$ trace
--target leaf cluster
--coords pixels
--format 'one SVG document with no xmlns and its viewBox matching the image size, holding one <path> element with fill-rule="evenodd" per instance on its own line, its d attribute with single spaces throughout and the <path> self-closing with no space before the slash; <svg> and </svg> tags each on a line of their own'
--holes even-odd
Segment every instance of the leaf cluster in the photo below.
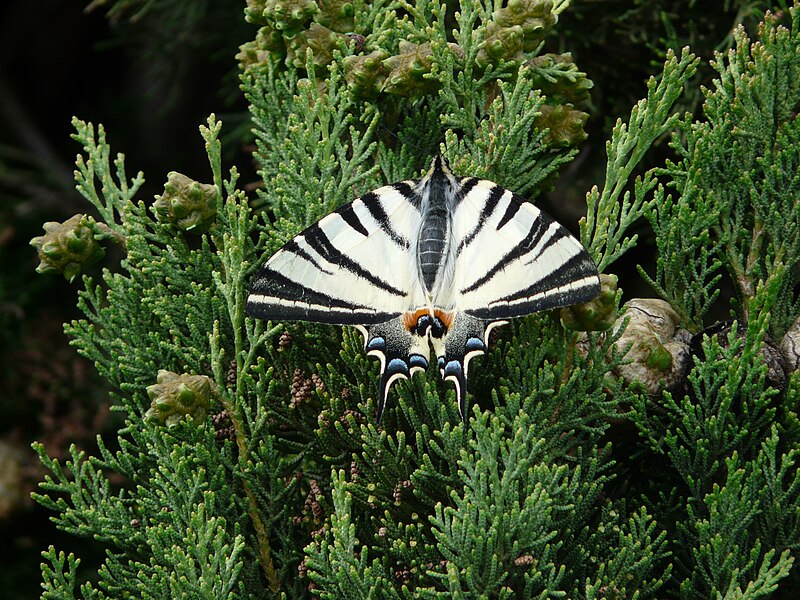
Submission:
<svg viewBox="0 0 800 600">
<path fill-rule="evenodd" d="M 741 26 L 734 33 L 735 46 L 712 63 L 719 74 L 711 89 L 705 90 L 704 117 L 698 120 L 684 119 L 672 142 L 680 161 L 670 163 L 657 175 L 675 195 L 664 192 L 648 218 L 656 234 L 658 253 L 655 279 L 647 278 L 660 296 L 672 304 L 686 323 L 696 330 L 702 328 L 703 317 L 713 306 L 720 292 L 719 282 L 724 275 L 730 279 L 738 301 L 737 314 L 747 321 L 749 300 L 754 297 L 758 283 L 780 279 L 769 333 L 782 337 L 798 313 L 797 294 L 800 229 L 796 208 L 798 151 L 796 110 L 800 102 L 800 87 L 796 81 L 800 70 L 800 17 L 797 9 L 791 9 L 787 27 L 780 24 L 779 18 L 768 14 L 759 31 L 759 39 L 751 43 Z"/>
</svg>

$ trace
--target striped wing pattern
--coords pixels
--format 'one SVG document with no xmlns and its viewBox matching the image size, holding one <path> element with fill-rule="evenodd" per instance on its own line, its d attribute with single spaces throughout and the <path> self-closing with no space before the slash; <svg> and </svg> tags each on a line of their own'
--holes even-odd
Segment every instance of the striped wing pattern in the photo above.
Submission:
<svg viewBox="0 0 800 600">
<path fill-rule="evenodd" d="M 457 309 L 478 318 L 492 320 L 513 318 L 544 310 L 586 301 L 597 295 L 599 283 L 596 266 L 581 244 L 563 226 L 522 198 L 489 181 L 483 180 L 476 184 L 458 206 L 454 216 L 455 239 L 460 240 L 458 244 L 454 287 Z"/>
<path fill-rule="evenodd" d="M 419 227 L 420 212 L 403 192 L 409 185 L 403 182 L 377 189 L 329 214 L 294 238 L 261 267 L 252 284 L 247 302 L 247 313 L 258 318 L 280 320 L 301 320 L 344 325 L 369 325 L 384 322 L 403 313 L 415 295 L 410 247 L 413 234 Z"/>
<path fill-rule="evenodd" d="M 364 334 L 366 354 L 377 357 L 382 365 L 376 416 L 379 423 L 390 387 L 396 381 L 428 368 L 431 346 L 443 378 L 455 385 L 460 414 L 465 418 L 468 362 L 487 351 L 489 331 L 509 319 L 543 310 L 587 301 L 599 294 L 599 276 L 590 255 L 566 229 L 524 199 L 490 181 L 455 177 L 442 157 L 435 158 L 427 175 L 418 181 L 403 181 L 374 190 L 328 215 L 291 240 L 261 267 L 252 283 L 246 309 L 249 316 L 277 320 L 300 320 L 355 326 Z"/>
</svg>

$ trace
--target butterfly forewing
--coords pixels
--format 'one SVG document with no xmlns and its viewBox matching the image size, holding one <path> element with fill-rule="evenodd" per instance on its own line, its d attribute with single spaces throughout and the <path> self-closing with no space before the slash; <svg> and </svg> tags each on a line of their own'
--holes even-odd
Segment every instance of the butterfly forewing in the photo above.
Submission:
<svg viewBox="0 0 800 600">
<path fill-rule="evenodd" d="M 413 258 L 410 253 L 411 240 L 419 227 L 420 213 L 411 201 L 393 186 L 386 186 L 357 199 L 325 217 L 297 236 L 274 255 L 258 272 L 251 287 L 247 305 L 248 314 L 265 319 L 304 320 L 336 324 L 372 324 L 384 322 L 403 313 L 411 303 L 420 301 L 420 292 L 414 281 Z"/>
<path fill-rule="evenodd" d="M 533 205 L 509 191 L 489 181 L 483 180 L 466 195 L 456 209 L 454 217 L 454 234 L 460 242 L 454 282 L 454 295 L 457 309 L 486 320 L 505 319 L 526 315 L 530 313 L 589 300 L 599 293 L 599 280 L 594 262 L 577 240 L 563 227 Z"/>
</svg>

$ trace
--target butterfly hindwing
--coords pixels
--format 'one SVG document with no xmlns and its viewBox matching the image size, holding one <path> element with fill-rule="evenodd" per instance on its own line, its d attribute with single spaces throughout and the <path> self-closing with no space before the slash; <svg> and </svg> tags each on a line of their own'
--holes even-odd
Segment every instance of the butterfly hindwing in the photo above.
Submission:
<svg viewBox="0 0 800 600">
<path fill-rule="evenodd" d="M 489 334 L 493 328 L 508 323 L 502 320 L 489 322 L 471 316 L 464 312 L 458 312 L 453 315 L 446 333 L 441 338 L 431 337 L 437 357 L 437 365 L 444 380 L 452 382 L 455 386 L 459 412 L 463 420 L 466 415 L 466 390 L 469 363 L 471 359 L 487 352 L 489 343 Z"/>
<path fill-rule="evenodd" d="M 413 235 L 419 229 L 420 212 L 404 189 L 409 188 L 409 182 L 403 182 L 390 186 L 382 187 L 359 198 L 328 215 L 298 235 L 275 254 L 261 267 L 252 283 L 247 303 L 247 314 L 265 319 L 303 320 L 335 324 L 355 324 L 366 325 L 388 321 L 405 311 L 415 292 L 413 259 L 409 251 Z"/>
<path fill-rule="evenodd" d="M 401 316 L 386 322 L 366 327 L 358 327 L 364 336 L 367 355 L 377 357 L 380 362 L 379 394 L 376 419 L 380 422 L 389 389 L 394 382 L 400 379 L 408 379 L 417 371 L 425 371 L 428 366 L 430 348 L 426 332 L 419 333 L 414 326 L 409 326 L 408 317 Z"/>
</svg>

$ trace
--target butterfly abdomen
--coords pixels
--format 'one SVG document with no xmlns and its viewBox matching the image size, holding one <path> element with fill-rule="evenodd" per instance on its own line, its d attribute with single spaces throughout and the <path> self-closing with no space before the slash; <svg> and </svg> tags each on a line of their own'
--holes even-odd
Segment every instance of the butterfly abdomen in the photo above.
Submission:
<svg viewBox="0 0 800 600">
<path fill-rule="evenodd" d="M 449 226 L 447 210 L 443 207 L 431 207 L 423 215 L 423 219 L 418 239 L 417 254 L 419 271 L 426 290 L 430 293 L 432 292 L 448 245 Z"/>
<path fill-rule="evenodd" d="M 453 176 L 443 158 L 434 159 L 433 168 L 427 177 L 420 182 L 421 212 L 421 221 L 417 239 L 416 256 L 419 275 L 429 296 L 439 296 L 444 283 L 452 277 L 454 259 L 452 238 L 453 234 L 453 215 L 461 187 Z"/>
</svg>

